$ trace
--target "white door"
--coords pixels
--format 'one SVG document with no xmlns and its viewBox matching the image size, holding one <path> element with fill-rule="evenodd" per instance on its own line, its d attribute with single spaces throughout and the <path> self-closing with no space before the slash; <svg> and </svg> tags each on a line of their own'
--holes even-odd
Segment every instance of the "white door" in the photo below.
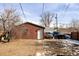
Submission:
<svg viewBox="0 0 79 59">
<path fill-rule="evenodd" d="M 37 39 L 43 39 L 43 30 L 38 30 L 37 33 Z"/>
</svg>

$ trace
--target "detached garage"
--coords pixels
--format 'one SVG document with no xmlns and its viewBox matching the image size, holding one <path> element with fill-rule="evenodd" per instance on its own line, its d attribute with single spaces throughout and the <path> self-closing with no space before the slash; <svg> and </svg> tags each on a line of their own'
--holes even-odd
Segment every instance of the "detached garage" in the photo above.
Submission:
<svg viewBox="0 0 79 59">
<path fill-rule="evenodd" d="M 13 38 L 20 39 L 43 39 L 44 37 L 44 27 L 38 25 L 28 22 L 21 24 L 17 26 L 11 31 L 12 35 Z"/>
</svg>

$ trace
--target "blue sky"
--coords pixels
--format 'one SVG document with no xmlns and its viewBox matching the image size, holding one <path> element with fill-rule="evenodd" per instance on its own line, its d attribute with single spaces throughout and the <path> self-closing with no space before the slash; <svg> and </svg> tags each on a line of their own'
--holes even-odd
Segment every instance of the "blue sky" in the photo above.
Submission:
<svg viewBox="0 0 79 59">
<path fill-rule="evenodd" d="M 79 4 L 77 3 L 70 3 L 72 4 L 64 3 L 44 3 L 44 11 L 48 11 L 52 13 L 57 13 L 58 15 L 58 21 L 59 25 L 60 23 L 64 24 L 68 24 L 72 19 L 79 19 Z M 40 21 L 40 16 L 42 12 L 42 10 L 43 4 L 41 3 L 22 3 L 23 11 L 24 9 L 25 19 L 24 17 L 21 10 L 20 5 L 17 3 L 13 3 L 7 4 L 9 3 L 5 4 L 0 4 L 0 10 L 4 9 L 5 8 L 12 8 L 16 9 L 16 10 L 21 16 L 23 20 L 23 22 L 24 22 L 28 21 L 33 22 L 37 24 L 40 24 L 39 19 Z M 69 5 L 68 9 L 67 7 L 68 5 Z M 54 21 L 52 23 L 56 20 L 54 18 Z M 65 9 L 67 8 L 67 10 Z"/>
</svg>

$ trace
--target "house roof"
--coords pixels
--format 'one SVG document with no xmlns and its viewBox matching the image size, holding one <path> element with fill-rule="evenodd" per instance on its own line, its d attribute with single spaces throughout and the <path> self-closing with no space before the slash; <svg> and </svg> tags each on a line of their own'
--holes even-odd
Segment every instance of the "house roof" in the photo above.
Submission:
<svg viewBox="0 0 79 59">
<path fill-rule="evenodd" d="M 26 22 L 19 25 L 19 26 L 24 24 L 28 24 L 38 27 L 45 29 L 45 27 L 38 25 L 30 22 Z"/>
</svg>

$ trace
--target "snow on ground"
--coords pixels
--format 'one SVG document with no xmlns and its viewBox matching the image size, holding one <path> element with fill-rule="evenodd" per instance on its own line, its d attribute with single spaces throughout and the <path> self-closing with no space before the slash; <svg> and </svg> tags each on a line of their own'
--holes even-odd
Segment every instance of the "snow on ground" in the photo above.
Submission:
<svg viewBox="0 0 79 59">
<path fill-rule="evenodd" d="M 44 41 L 48 44 L 44 45 L 49 47 L 44 47 L 44 51 L 46 56 L 55 56 L 53 55 L 58 56 L 79 56 L 79 41 L 70 39 L 52 39 L 54 40 Z"/>
<path fill-rule="evenodd" d="M 77 40 L 69 39 L 65 39 L 65 41 L 70 42 L 68 43 L 79 45 L 79 41 Z"/>
</svg>

